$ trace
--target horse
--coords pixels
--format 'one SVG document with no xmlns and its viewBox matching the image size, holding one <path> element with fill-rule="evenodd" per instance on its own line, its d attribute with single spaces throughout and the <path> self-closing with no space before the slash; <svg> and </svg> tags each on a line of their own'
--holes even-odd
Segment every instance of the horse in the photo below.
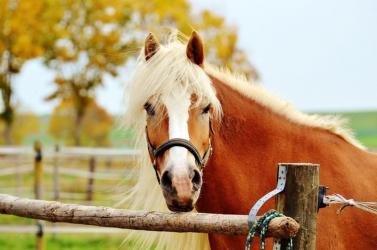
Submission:
<svg viewBox="0 0 377 250">
<path fill-rule="evenodd" d="M 131 125 L 136 133 L 136 145 L 141 153 L 136 184 L 123 200 L 131 209 L 184 212 L 193 211 L 228 214 L 247 214 L 254 203 L 276 185 L 276 167 L 279 162 L 310 162 L 320 164 L 320 183 L 330 187 L 330 191 L 360 200 L 375 200 L 377 196 L 377 155 L 367 151 L 353 136 L 339 117 L 303 114 L 288 103 L 271 94 L 260 84 L 248 82 L 244 77 L 216 68 L 205 62 L 204 42 L 195 30 L 186 43 L 172 35 L 166 45 L 161 45 L 153 34 L 148 35 L 136 63 L 134 71 L 126 88 L 126 124 Z M 377 249 L 377 217 L 353 208 L 346 208 L 341 215 L 337 215 L 335 206 L 319 210 L 317 226 L 317 249 Z M 244 249 L 245 236 L 227 236 L 215 234 L 181 233 L 157 233 L 132 231 L 128 233 L 126 240 L 132 240 L 136 249 L 148 249 L 152 246 L 157 249 Z M 274 203 L 269 201 L 261 212 L 273 208 Z"/>
</svg>

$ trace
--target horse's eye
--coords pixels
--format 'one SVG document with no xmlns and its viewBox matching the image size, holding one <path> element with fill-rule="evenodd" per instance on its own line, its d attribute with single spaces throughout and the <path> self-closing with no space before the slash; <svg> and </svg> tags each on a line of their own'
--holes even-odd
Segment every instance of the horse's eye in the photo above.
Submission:
<svg viewBox="0 0 377 250">
<path fill-rule="evenodd" d="M 153 106 L 148 102 L 144 104 L 144 108 L 149 116 L 153 116 L 155 115 L 155 111 Z"/>
<path fill-rule="evenodd" d="M 211 107 L 211 104 L 209 104 L 203 109 L 202 114 L 206 114 L 210 111 Z"/>
</svg>

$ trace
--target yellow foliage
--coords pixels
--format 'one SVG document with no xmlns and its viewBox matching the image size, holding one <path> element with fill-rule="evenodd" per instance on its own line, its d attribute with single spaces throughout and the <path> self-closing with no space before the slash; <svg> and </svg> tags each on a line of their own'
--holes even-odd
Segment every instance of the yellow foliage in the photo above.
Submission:
<svg viewBox="0 0 377 250">
<path fill-rule="evenodd" d="M 50 24 L 44 17 L 45 8 L 47 8 L 46 1 L 40 0 L 2 0 L 0 15 L 0 42 L 3 48 L 0 52 L 4 51 L 5 49 L 11 52 L 13 57 L 15 57 L 20 61 L 22 61 L 39 56 L 44 52 L 42 43 L 41 45 L 42 36 L 41 32 L 44 26 Z"/>
<path fill-rule="evenodd" d="M 255 69 L 250 63 L 244 51 L 237 47 L 238 42 L 237 29 L 227 24 L 225 18 L 214 13 L 209 10 L 204 10 L 198 14 L 192 13 L 190 2 L 186 0 L 137 0 L 139 1 L 129 0 L 130 5 L 137 18 L 130 24 L 131 29 L 136 30 L 142 30 L 146 32 L 150 31 L 156 34 L 166 34 L 166 27 L 173 27 L 178 29 L 188 36 L 189 36 L 193 28 L 199 31 L 205 42 L 206 53 L 207 57 L 206 60 L 215 65 L 228 67 L 231 70 L 243 73 L 250 79 L 257 79 L 258 77 Z"/>
<path fill-rule="evenodd" d="M 80 138 L 83 146 L 109 146 L 110 142 L 108 136 L 113 124 L 112 117 L 101 107 L 92 100 L 91 100 L 88 105 L 81 124 L 81 131 Z M 74 136 L 76 127 L 75 122 L 76 117 L 74 103 L 72 100 L 66 99 L 61 102 L 54 110 L 49 123 L 48 132 L 55 138 L 63 142 L 67 145 L 74 145 L 75 143 Z"/>
<path fill-rule="evenodd" d="M 12 131 L 12 135 L 13 143 L 16 144 L 22 144 L 25 138 L 31 135 L 37 135 L 40 131 L 40 121 L 38 117 L 34 114 L 30 112 L 26 112 L 28 113 L 18 113 L 15 118 L 14 121 Z M 1 119 L 0 124 L 0 131 L 4 131 L 5 123 Z M 0 144 L 4 144 L 4 138 L 0 136 Z"/>
<path fill-rule="evenodd" d="M 0 40 L 0 56 L 4 51 L 5 47 L 4 42 Z"/>
<path fill-rule="evenodd" d="M 0 66 L 0 89 L 2 101 L 2 107 L 0 111 L 0 118 L 4 125 L 4 137 L 7 144 L 12 144 L 11 129 L 13 124 L 17 125 L 12 98 L 14 92 L 12 84 L 13 75 L 19 73 L 25 61 L 43 55 L 48 41 L 52 40 L 48 30 L 55 24 L 58 8 L 55 8 L 58 1 L 50 0 L 0 0 Z M 13 142 L 24 136 L 13 135 Z M 18 131 L 16 128 L 14 131 Z"/>
</svg>

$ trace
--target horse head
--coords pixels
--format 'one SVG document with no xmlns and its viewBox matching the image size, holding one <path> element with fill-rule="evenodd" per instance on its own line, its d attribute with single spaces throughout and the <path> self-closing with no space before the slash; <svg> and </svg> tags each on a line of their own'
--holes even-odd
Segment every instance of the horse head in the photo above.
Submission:
<svg viewBox="0 0 377 250">
<path fill-rule="evenodd" d="M 194 31 L 186 45 L 177 41 L 166 46 L 160 45 L 153 34 L 149 34 L 145 41 L 144 49 L 133 77 L 132 84 L 137 86 L 133 94 L 138 96 L 136 103 L 144 108 L 145 130 L 146 141 L 150 159 L 154 168 L 160 186 L 168 208 L 172 211 L 192 211 L 199 196 L 202 184 L 203 170 L 211 154 L 211 120 L 220 113 L 221 107 L 210 81 L 203 68 L 204 58 L 204 45 L 198 34 Z"/>
</svg>

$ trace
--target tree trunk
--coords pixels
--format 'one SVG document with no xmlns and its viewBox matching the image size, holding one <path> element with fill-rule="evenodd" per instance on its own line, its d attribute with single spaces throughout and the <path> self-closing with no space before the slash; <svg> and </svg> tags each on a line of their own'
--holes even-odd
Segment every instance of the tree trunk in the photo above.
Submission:
<svg viewBox="0 0 377 250">
<path fill-rule="evenodd" d="M 10 84 L 11 76 L 9 73 L 6 77 L 5 75 L 1 80 L 1 93 L 3 104 L 3 110 L 1 113 L 0 118 L 4 121 L 5 125 L 4 131 L 3 132 L 4 140 L 5 144 L 9 145 L 13 144 L 12 135 L 12 130 L 14 118 L 14 109 L 12 106 L 11 102 L 12 94 L 13 92 Z"/>
<path fill-rule="evenodd" d="M 10 145 L 13 143 L 12 136 L 12 129 L 14 118 L 14 109 L 12 105 L 12 99 L 13 91 L 11 83 L 12 83 L 12 78 L 13 74 L 19 72 L 20 68 L 15 67 L 12 64 L 13 55 L 11 53 L 9 49 L 4 52 L 5 57 L 2 58 L 5 60 L 5 68 L 2 75 L 0 79 L 1 89 L 1 95 L 3 103 L 3 110 L 1 113 L 1 119 L 5 122 L 4 134 L 4 138 L 5 144 Z M 7 38 L 5 42 L 6 42 L 6 47 L 9 48 L 11 44 L 10 38 Z"/>
<path fill-rule="evenodd" d="M 77 112 L 76 115 L 75 125 L 74 132 L 74 140 L 75 146 L 81 146 L 81 137 L 82 123 L 84 115 L 84 112 Z"/>
<path fill-rule="evenodd" d="M 82 144 L 81 138 L 82 128 L 82 124 L 86 111 L 88 107 L 88 101 L 87 97 L 84 97 L 80 95 L 80 89 L 74 91 L 74 106 L 76 114 L 75 126 L 74 131 L 74 140 L 75 146 L 81 146 Z"/>
<path fill-rule="evenodd" d="M 13 143 L 12 133 L 13 129 L 12 122 L 10 122 L 6 120 L 3 122 L 5 122 L 4 135 L 4 140 L 6 145 L 12 145 Z"/>
</svg>

